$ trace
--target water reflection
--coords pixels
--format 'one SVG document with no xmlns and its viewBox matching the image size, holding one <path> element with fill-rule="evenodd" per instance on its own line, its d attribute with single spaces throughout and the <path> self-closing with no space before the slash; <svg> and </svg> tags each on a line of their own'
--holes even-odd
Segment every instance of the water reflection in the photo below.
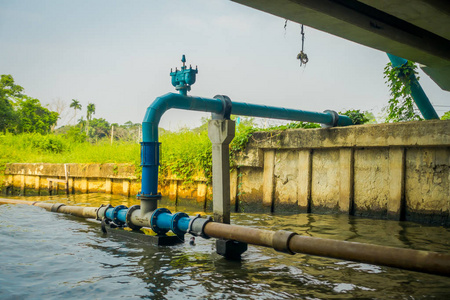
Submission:
<svg viewBox="0 0 450 300">
<path fill-rule="evenodd" d="M 3 257 L 9 257 L 0 269 L 0 298 L 56 298 L 111 298 L 127 297 L 157 299 L 175 299 L 182 298 L 269 299 L 384 298 L 398 299 L 445 298 L 450 292 L 450 279 L 442 277 L 358 263 L 298 254 L 293 256 L 276 252 L 271 249 L 250 246 L 240 262 L 229 261 L 214 253 L 214 241 L 197 238 L 195 247 L 187 243 L 170 247 L 155 247 L 114 235 L 103 235 L 98 224 L 67 215 L 49 213 L 36 207 L 0 205 L 0 245 Z M 427 250 L 450 252 L 450 233 L 447 228 L 422 226 L 418 224 L 366 219 L 341 215 L 314 215 L 310 214 L 284 215 L 232 214 L 232 222 L 239 225 L 275 230 L 288 230 L 310 236 Z M 123 205 L 131 206 L 139 203 L 136 199 L 100 194 L 53 196 L 49 201 L 78 205 L 98 206 L 102 204 Z M 195 209 L 168 207 L 173 211 L 182 210 L 193 216 Z M 38 201 L 50 198 L 33 197 Z"/>
</svg>

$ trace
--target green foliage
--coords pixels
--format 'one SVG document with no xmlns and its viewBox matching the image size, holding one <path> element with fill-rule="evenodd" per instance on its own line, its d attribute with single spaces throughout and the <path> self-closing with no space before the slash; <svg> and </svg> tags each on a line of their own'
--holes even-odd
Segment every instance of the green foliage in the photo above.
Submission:
<svg viewBox="0 0 450 300">
<path fill-rule="evenodd" d="M 23 87 L 15 84 L 12 75 L 1 75 L 0 84 L 0 131 L 11 130 L 13 125 L 17 122 L 17 115 L 14 110 L 12 104 L 14 99 L 22 97 Z"/>
<path fill-rule="evenodd" d="M 185 129 L 178 132 L 167 132 L 161 135 L 160 139 L 161 145 L 161 158 L 160 175 L 165 176 L 173 174 L 187 181 L 191 181 L 198 175 L 203 175 L 209 179 L 211 178 L 212 166 L 212 160 L 211 143 L 205 130 L 199 133 Z M 197 174 L 198 170 L 202 170 L 204 174 Z"/>
<path fill-rule="evenodd" d="M 285 125 L 282 125 L 270 127 L 266 129 L 258 129 L 258 131 L 271 131 L 278 130 L 297 129 L 307 129 L 318 128 L 322 127 L 320 125 L 316 123 L 302 122 L 292 122 Z"/>
<path fill-rule="evenodd" d="M 16 127 L 16 132 L 26 132 L 30 133 L 34 132 L 44 134 L 50 132 L 53 125 L 55 125 L 59 117 L 59 114 L 51 111 L 44 107 L 42 107 L 40 101 L 37 99 L 26 96 L 21 97 L 23 98 L 18 98 L 14 105 L 15 106 L 19 121 Z"/>
<path fill-rule="evenodd" d="M 409 61 L 406 64 L 398 67 L 393 67 L 391 63 L 387 64 L 384 70 L 384 77 L 387 81 L 386 82 L 389 86 L 391 98 L 389 100 L 388 105 L 385 109 L 387 113 L 386 122 L 398 122 L 405 121 L 422 120 L 421 116 L 415 112 L 415 104 L 411 95 L 411 78 L 417 74 L 417 67 L 413 62 Z"/>
<path fill-rule="evenodd" d="M 89 137 L 99 139 L 110 136 L 111 126 L 104 118 L 95 118 L 91 120 L 90 119 L 89 125 L 90 123 L 89 133 Z"/>
<path fill-rule="evenodd" d="M 4 132 L 7 130 L 13 132 L 19 133 L 26 132 L 35 132 L 43 134 L 48 133 L 56 123 L 59 116 L 57 112 L 53 112 L 42 106 L 39 100 L 22 94 L 24 88 L 15 84 L 12 75 L 1 75 L 0 86 L 0 130 Z"/>
<path fill-rule="evenodd" d="M 450 111 L 448 111 L 445 113 L 444 114 L 441 118 L 441 120 L 450 120 Z"/>
<path fill-rule="evenodd" d="M 362 112 L 359 110 L 348 110 L 344 112 L 339 112 L 340 115 L 344 115 L 349 117 L 352 121 L 354 125 L 358 125 L 368 123 L 370 120 L 367 115 L 369 114 L 366 112 Z"/>
</svg>

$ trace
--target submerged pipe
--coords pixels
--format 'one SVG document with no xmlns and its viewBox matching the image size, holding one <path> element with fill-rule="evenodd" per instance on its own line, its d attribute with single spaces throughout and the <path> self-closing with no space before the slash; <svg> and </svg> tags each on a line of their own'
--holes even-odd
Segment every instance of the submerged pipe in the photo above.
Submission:
<svg viewBox="0 0 450 300">
<path fill-rule="evenodd" d="M 415 75 L 411 73 L 410 78 L 411 86 L 410 84 L 411 91 L 411 95 L 415 102 L 422 115 L 426 120 L 435 119 L 439 119 L 439 117 L 431 103 L 429 99 L 423 90 Z M 399 67 L 404 65 L 408 62 L 406 59 L 387 53 L 388 56 L 391 62 L 393 67 Z"/>
<path fill-rule="evenodd" d="M 152 212 L 150 219 L 146 221 L 155 232 L 163 234 L 171 230 L 179 236 L 183 236 L 187 233 L 205 238 L 214 238 L 232 240 L 254 245 L 272 248 L 280 252 L 292 254 L 298 253 L 353 261 L 433 274 L 446 276 L 450 276 L 450 254 L 374 245 L 320 238 L 297 235 L 296 233 L 282 230 L 274 231 L 213 222 L 210 218 L 206 219 L 199 216 L 191 217 L 181 212 L 173 214 L 163 207 Z M 106 218 L 110 221 L 119 223 L 127 221 L 127 215 L 137 211 L 123 206 L 103 206 L 99 208 L 74 206 L 68 206 L 58 203 L 47 203 L 0 199 L 0 203 L 25 204 L 38 206 L 54 212 L 60 212 L 86 218 Z M 132 228 L 133 224 L 125 223 Z"/>
</svg>

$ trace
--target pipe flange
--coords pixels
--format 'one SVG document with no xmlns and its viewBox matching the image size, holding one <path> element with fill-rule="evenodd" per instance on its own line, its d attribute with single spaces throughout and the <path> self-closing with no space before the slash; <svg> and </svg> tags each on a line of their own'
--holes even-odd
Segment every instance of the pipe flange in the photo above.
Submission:
<svg viewBox="0 0 450 300">
<path fill-rule="evenodd" d="M 146 194 L 141 194 L 139 192 L 137 196 L 136 196 L 139 200 L 143 201 L 148 200 L 160 200 L 162 197 L 163 196 L 159 193 L 154 195 Z"/>
<path fill-rule="evenodd" d="M 150 218 L 150 224 L 151 228 L 155 233 L 160 234 L 164 234 L 168 232 L 170 230 L 159 228 L 157 225 L 157 219 L 160 214 L 165 213 L 171 214 L 170 210 L 169 210 L 166 208 L 158 208 L 160 209 L 156 209 L 152 214 Z"/>
<path fill-rule="evenodd" d="M 132 205 L 128 210 L 126 216 L 126 225 L 133 230 L 139 231 L 142 227 L 140 226 L 134 225 L 131 220 L 132 213 L 135 211 L 140 209 L 140 205 Z"/>
<path fill-rule="evenodd" d="M 198 236 L 195 234 L 194 233 L 192 229 L 192 225 L 194 222 L 196 220 L 202 217 L 200 216 L 202 215 L 198 214 L 193 218 L 191 218 L 191 219 L 188 226 L 188 233 L 192 234 L 193 235 Z"/>
<path fill-rule="evenodd" d="M 325 126 L 323 127 L 336 127 L 338 123 L 339 119 L 339 115 L 336 111 L 330 110 L 325 110 L 324 113 L 330 114 L 332 117 L 332 124 L 324 124 Z"/>
<path fill-rule="evenodd" d="M 106 214 L 106 210 L 110 208 L 112 208 L 114 207 L 110 204 L 106 205 L 102 204 L 98 209 L 96 213 L 96 219 L 100 221 L 101 221 L 104 216 L 102 218 L 99 214 L 102 208 L 105 208 L 104 211 Z"/>
<path fill-rule="evenodd" d="M 224 119 L 229 120 L 230 118 L 232 106 L 232 102 L 230 98 L 228 96 L 224 95 L 217 95 L 212 98 L 216 99 L 221 100 L 222 104 L 222 109 L 221 113 L 213 113 L 213 119 Z"/>
<path fill-rule="evenodd" d="M 205 239 L 209 239 L 210 237 L 204 233 L 204 229 L 206 224 L 212 221 L 212 217 L 208 217 L 205 219 L 201 218 L 199 214 L 193 219 L 189 222 L 188 232 L 191 234 L 195 236 L 200 236 Z"/>
<path fill-rule="evenodd" d="M 273 248 L 277 251 L 290 254 L 292 255 L 295 253 L 290 250 L 289 246 L 289 242 L 292 237 L 298 234 L 296 233 L 288 231 L 280 230 L 273 235 L 272 244 Z"/>
<path fill-rule="evenodd" d="M 187 214 L 182 212 L 177 212 L 179 213 L 176 213 L 172 216 L 170 228 L 177 236 L 182 237 L 184 236 L 185 232 L 184 232 L 178 228 L 178 221 L 182 218 L 189 218 L 189 214 L 188 216 Z"/>
<path fill-rule="evenodd" d="M 51 208 L 51 212 L 57 212 L 60 207 L 65 206 L 65 204 L 60 203 L 56 203 L 54 204 L 53 204 Z"/>
<path fill-rule="evenodd" d="M 118 212 L 123 209 L 127 209 L 127 207 L 123 205 L 119 205 L 115 207 L 114 208 L 112 214 L 113 218 L 112 220 L 116 225 L 121 226 L 125 225 L 125 223 L 118 219 Z"/>
</svg>

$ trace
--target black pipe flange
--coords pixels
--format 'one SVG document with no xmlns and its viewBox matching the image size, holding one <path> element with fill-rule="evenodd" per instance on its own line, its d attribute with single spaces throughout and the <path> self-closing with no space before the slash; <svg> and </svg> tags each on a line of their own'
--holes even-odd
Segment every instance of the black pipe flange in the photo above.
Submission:
<svg viewBox="0 0 450 300">
<path fill-rule="evenodd" d="M 336 111 L 330 110 L 325 110 L 324 113 L 330 114 L 332 117 L 332 124 L 324 124 L 326 128 L 327 127 L 336 127 L 338 123 L 339 119 L 339 115 Z"/>
<path fill-rule="evenodd" d="M 106 210 L 110 208 L 112 208 L 114 207 L 110 204 L 106 205 L 102 204 L 98 209 L 96 213 L 96 219 L 99 220 L 103 220 L 101 219 L 105 216 L 101 217 L 99 215 L 100 209 L 104 207 L 105 207 L 105 212 L 106 214 Z"/>
<path fill-rule="evenodd" d="M 179 220 L 184 217 L 187 218 L 189 218 L 189 214 L 188 216 L 187 214 L 182 212 L 179 212 L 174 214 L 171 220 L 170 228 L 179 238 L 183 239 L 185 234 L 183 231 L 179 230 L 177 225 Z"/>
<path fill-rule="evenodd" d="M 166 213 L 171 214 L 170 210 L 169 210 L 166 208 L 158 208 L 160 209 L 156 209 L 152 214 L 150 218 L 150 222 L 151 228 L 155 233 L 160 234 L 164 234 L 168 232 L 170 230 L 168 229 L 162 229 L 158 227 L 156 223 L 159 214 Z"/>
<path fill-rule="evenodd" d="M 65 204 L 60 203 L 56 203 L 54 204 L 53 204 L 51 208 L 51 212 L 57 212 L 60 207 L 65 206 Z"/>
<path fill-rule="evenodd" d="M 123 209 L 127 209 L 128 208 L 124 205 L 119 205 L 115 207 L 114 207 L 112 215 L 113 215 L 113 220 L 112 218 L 113 223 L 119 227 L 121 227 L 126 224 L 125 223 L 118 219 L 118 212 Z"/>
<path fill-rule="evenodd" d="M 290 250 L 289 246 L 289 242 L 292 237 L 296 235 L 297 235 L 297 233 L 288 231 L 280 230 L 273 235 L 272 244 L 273 247 L 276 251 L 281 252 L 287 253 L 292 255 L 296 254 Z"/>
<path fill-rule="evenodd" d="M 222 101 L 222 109 L 221 113 L 213 113 L 212 115 L 212 119 L 224 119 L 229 120 L 230 118 L 232 106 L 232 102 L 230 98 L 228 96 L 224 95 L 215 95 L 214 98 Z"/>
<path fill-rule="evenodd" d="M 133 230 L 138 231 L 143 227 L 139 226 L 138 226 L 132 223 L 131 217 L 133 212 L 140 209 L 140 205 L 132 205 L 128 210 L 126 216 L 126 222 L 127 226 Z"/>
<path fill-rule="evenodd" d="M 212 221 L 212 217 L 208 217 L 205 219 L 201 218 L 200 214 L 198 214 L 195 218 L 191 219 L 191 220 L 188 227 L 188 233 L 195 236 L 200 236 L 205 239 L 209 239 L 210 237 L 204 233 L 204 229 L 206 224 Z"/>
</svg>

